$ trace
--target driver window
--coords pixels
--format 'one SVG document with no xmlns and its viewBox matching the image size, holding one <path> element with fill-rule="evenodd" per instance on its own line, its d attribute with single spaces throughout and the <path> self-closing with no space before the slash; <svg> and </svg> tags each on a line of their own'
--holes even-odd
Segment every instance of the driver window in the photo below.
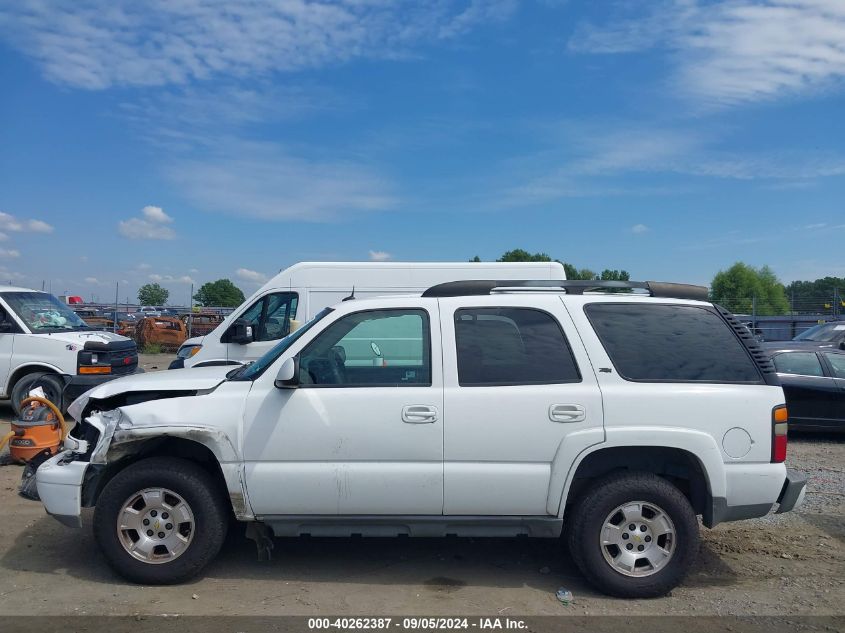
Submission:
<svg viewBox="0 0 845 633">
<path fill-rule="evenodd" d="M 346 387 L 399 386 L 431 386 L 429 319 L 426 311 L 397 309 L 359 312 L 347 315 L 331 325 L 300 354 L 300 385 L 305 386 L 342 386 Z"/>
<path fill-rule="evenodd" d="M 244 312 L 240 318 L 246 320 L 253 326 L 254 341 L 271 341 L 280 339 L 290 333 L 290 325 L 291 319 L 295 318 L 298 300 L 298 294 L 285 292 L 267 295 L 259 300 Z"/>
</svg>

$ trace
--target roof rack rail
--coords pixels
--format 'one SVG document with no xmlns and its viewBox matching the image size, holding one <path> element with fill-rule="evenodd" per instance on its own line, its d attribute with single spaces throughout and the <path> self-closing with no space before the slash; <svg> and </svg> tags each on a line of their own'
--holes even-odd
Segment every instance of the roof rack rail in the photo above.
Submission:
<svg viewBox="0 0 845 633">
<path fill-rule="evenodd" d="M 580 295 L 590 291 L 643 289 L 650 297 L 670 298 L 705 301 L 709 300 L 708 288 L 701 286 L 685 284 L 649 281 L 642 282 L 634 281 L 570 280 L 465 280 L 438 284 L 427 289 L 421 296 L 426 297 L 447 297 L 488 295 L 495 291 L 515 290 L 558 289 L 565 290 L 567 294 Z"/>
</svg>

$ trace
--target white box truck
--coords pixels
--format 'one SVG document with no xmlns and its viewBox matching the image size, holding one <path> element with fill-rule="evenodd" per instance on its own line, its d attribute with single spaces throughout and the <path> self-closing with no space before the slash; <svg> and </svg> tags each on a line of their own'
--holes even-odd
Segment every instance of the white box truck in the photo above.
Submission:
<svg viewBox="0 0 845 633">
<path fill-rule="evenodd" d="M 244 364 L 260 357 L 281 339 L 324 308 L 335 304 L 352 295 L 360 299 L 378 296 L 421 293 L 431 286 L 451 281 L 472 280 L 566 280 L 565 271 L 560 262 L 452 262 L 302 262 L 281 271 L 236 309 L 214 330 L 206 336 L 190 338 L 178 349 L 178 356 L 169 368 Z"/>
</svg>

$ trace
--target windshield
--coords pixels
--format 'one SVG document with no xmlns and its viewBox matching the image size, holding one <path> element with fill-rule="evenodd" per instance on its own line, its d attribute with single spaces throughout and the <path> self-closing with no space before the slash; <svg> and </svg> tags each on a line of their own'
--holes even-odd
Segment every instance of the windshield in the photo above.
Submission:
<svg viewBox="0 0 845 633">
<path fill-rule="evenodd" d="M 75 330 L 87 330 L 91 329 L 78 315 L 52 295 L 38 292 L 11 292 L 2 294 L 4 299 L 11 309 L 27 326 L 34 333 L 42 333 Z"/>
<path fill-rule="evenodd" d="M 306 323 L 294 332 L 283 338 L 273 347 L 261 357 L 254 362 L 237 370 L 228 376 L 234 380 L 252 380 L 259 376 L 271 365 L 297 340 L 317 323 L 334 310 L 330 308 L 326 308 L 321 311 L 312 319 Z"/>
<path fill-rule="evenodd" d="M 818 342 L 829 342 L 834 341 L 845 335 L 845 322 L 838 324 L 827 324 L 815 326 L 796 336 L 794 340 L 800 340 Z"/>
</svg>

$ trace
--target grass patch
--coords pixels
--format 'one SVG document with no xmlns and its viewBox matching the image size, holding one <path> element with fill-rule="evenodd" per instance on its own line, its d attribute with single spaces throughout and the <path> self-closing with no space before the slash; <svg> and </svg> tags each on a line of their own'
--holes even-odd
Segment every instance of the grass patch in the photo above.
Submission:
<svg viewBox="0 0 845 633">
<path fill-rule="evenodd" d="M 162 353 L 162 346 L 157 343 L 148 343 L 141 348 L 140 352 L 144 354 L 158 354 Z"/>
</svg>

